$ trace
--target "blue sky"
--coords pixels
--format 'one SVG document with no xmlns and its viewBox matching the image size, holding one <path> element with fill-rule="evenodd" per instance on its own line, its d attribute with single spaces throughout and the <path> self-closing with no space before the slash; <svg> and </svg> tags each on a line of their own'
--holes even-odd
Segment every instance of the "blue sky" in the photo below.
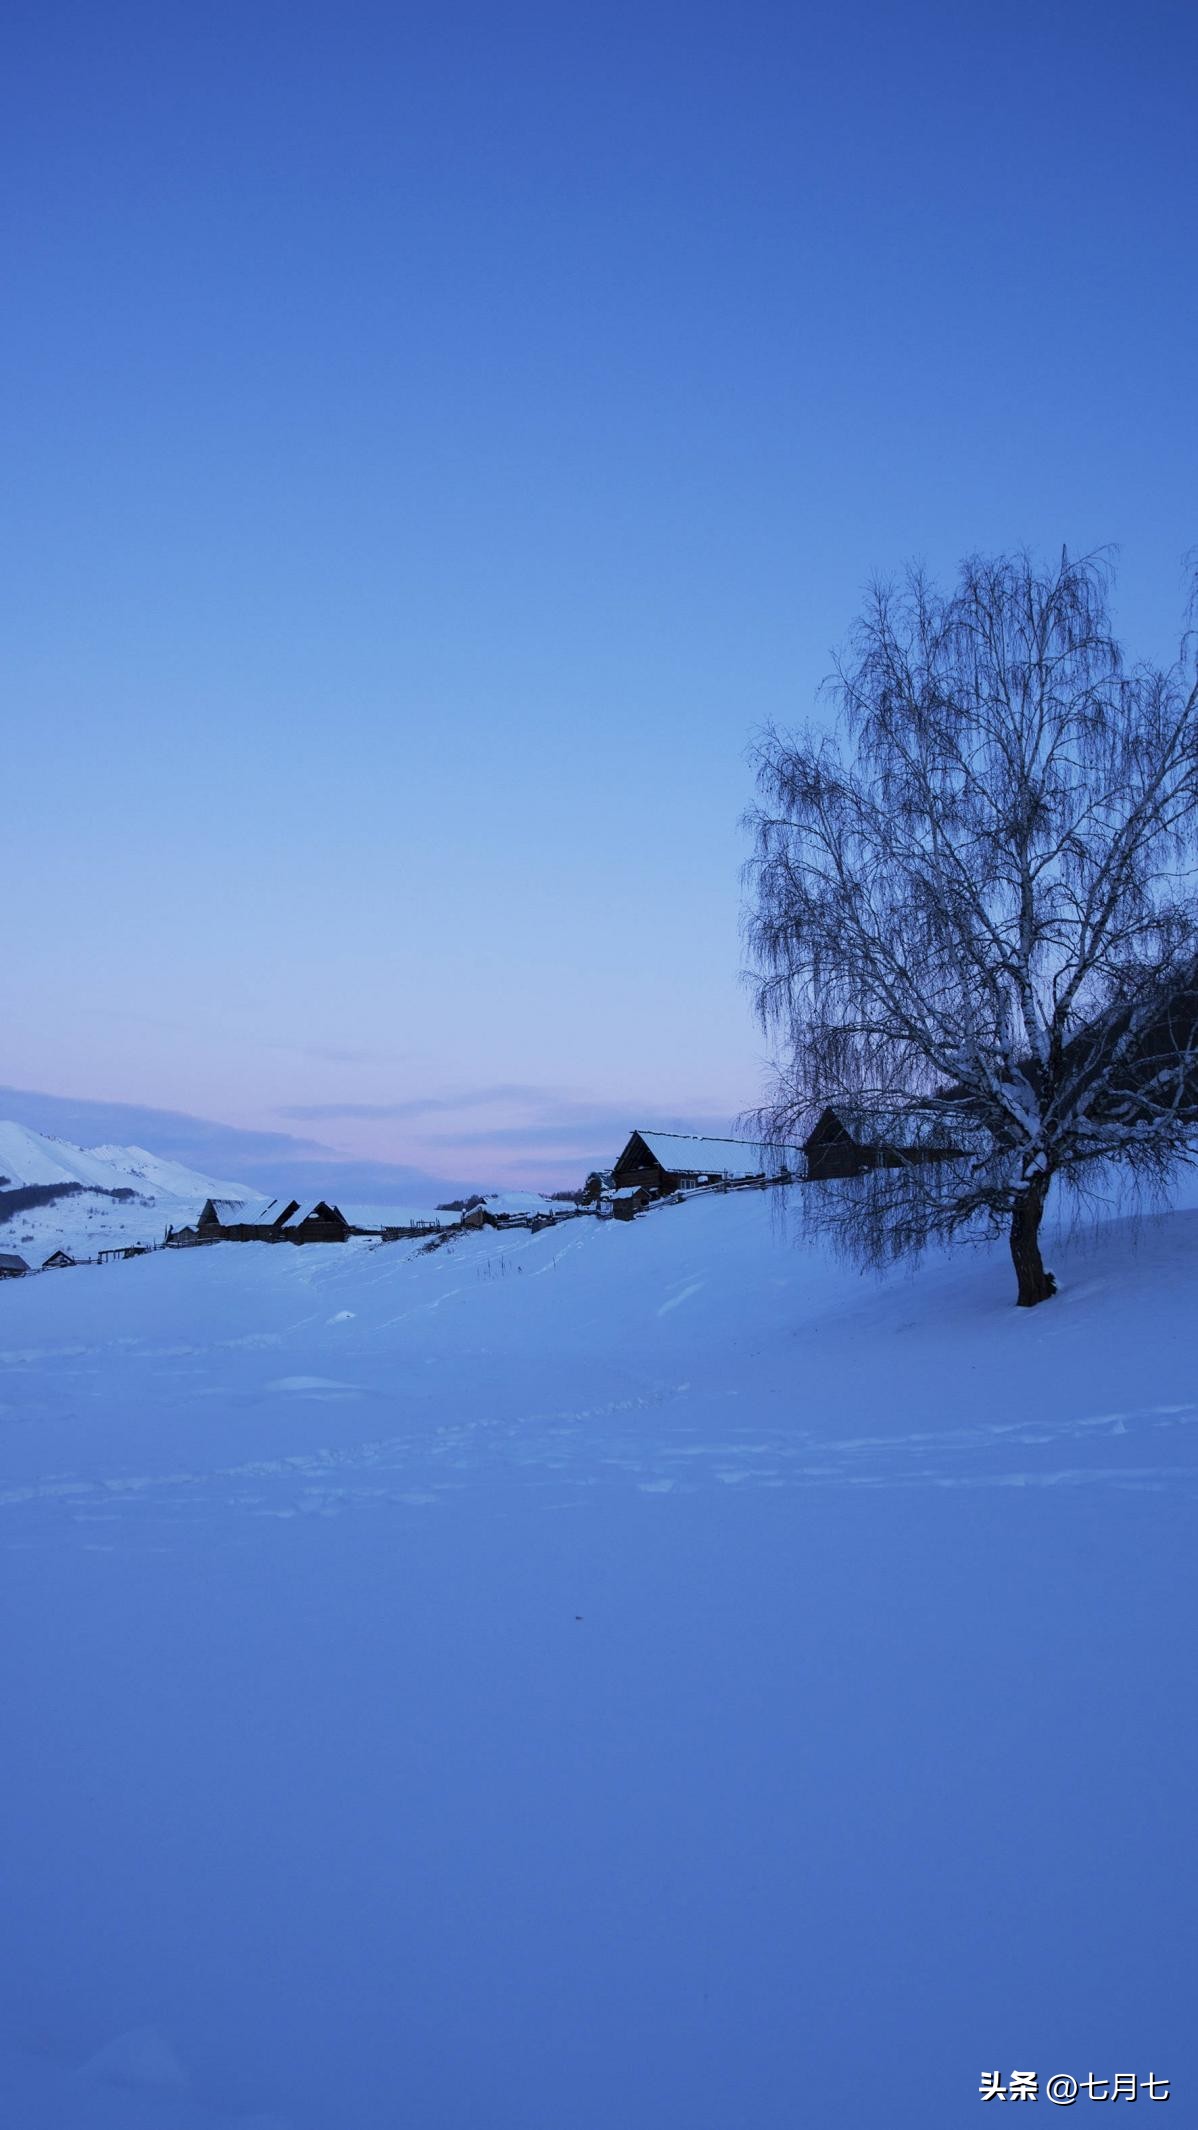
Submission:
<svg viewBox="0 0 1198 2130">
<path fill-rule="evenodd" d="M 1189 7 L 482 7 L 46 4 L 10 11 L 3 82 L 2 633 L 7 750 L 4 1082 L 51 1096 L 185 1112 L 455 1179 L 570 1183 L 634 1122 L 723 1124 L 759 1095 L 762 1048 L 737 971 L 746 742 L 767 721 L 802 722 L 872 573 L 1025 542 L 1046 553 L 1119 543 L 1116 618 L 1132 651 L 1165 660 L 1177 644 L 1195 517 L 1193 108 L 1198 32 Z"/>
</svg>

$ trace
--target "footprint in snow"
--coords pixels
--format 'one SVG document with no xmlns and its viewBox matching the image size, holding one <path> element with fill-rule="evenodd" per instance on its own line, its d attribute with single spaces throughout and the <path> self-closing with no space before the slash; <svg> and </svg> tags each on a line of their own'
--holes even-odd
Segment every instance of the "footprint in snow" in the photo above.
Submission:
<svg viewBox="0 0 1198 2130">
<path fill-rule="evenodd" d="M 360 1396 L 360 1387 L 354 1384 L 313 1375 L 295 1375 L 273 1380 L 266 1385 L 268 1391 L 313 1396 Z"/>
<path fill-rule="evenodd" d="M 705 1278 L 700 1278 L 687 1285 L 677 1294 L 671 1297 L 659 1307 L 656 1313 L 659 1317 L 680 1305 L 702 1289 L 707 1283 Z"/>
</svg>

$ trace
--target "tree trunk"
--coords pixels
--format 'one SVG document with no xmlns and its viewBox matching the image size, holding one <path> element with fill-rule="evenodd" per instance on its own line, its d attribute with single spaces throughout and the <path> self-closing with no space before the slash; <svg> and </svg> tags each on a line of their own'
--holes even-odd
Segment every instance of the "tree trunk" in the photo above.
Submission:
<svg viewBox="0 0 1198 2130">
<path fill-rule="evenodd" d="M 1017 1305 L 1031 1307 L 1051 1297 L 1057 1292 L 1055 1279 L 1044 1267 L 1039 1247 L 1038 1235 L 1049 1185 L 1049 1176 L 1038 1173 L 1029 1180 L 1017 1199 L 1012 1215 L 1010 1245 L 1018 1283 Z"/>
</svg>

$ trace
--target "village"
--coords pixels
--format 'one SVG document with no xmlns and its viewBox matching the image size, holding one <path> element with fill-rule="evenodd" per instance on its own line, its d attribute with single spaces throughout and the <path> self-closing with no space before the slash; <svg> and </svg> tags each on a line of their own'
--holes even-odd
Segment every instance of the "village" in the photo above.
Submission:
<svg viewBox="0 0 1198 2130">
<path fill-rule="evenodd" d="M 843 1107 L 826 1107 L 802 1146 L 774 1146 L 748 1139 L 707 1137 L 645 1128 L 632 1131 L 610 1170 L 592 1172 L 580 1190 L 551 1197 L 534 1194 L 480 1194 L 427 1212 L 375 1205 L 226 1196 L 208 1196 L 190 1222 L 168 1225 L 160 1241 L 115 1241 L 89 1255 L 59 1245 L 36 1264 L 14 1251 L 0 1251 L 0 1280 L 23 1278 L 38 1272 L 131 1261 L 157 1250 L 205 1247 L 222 1242 L 334 1244 L 360 1238 L 383 1244 L 418 1239 L 426 1249 L 437 1249 L 459 1235 L 485 1229 L 525 1229 L 534 1233 L 581 1217 L 626 1222 L 701 1192 L 722 1192 L 819 1182 L 937 1157 L 943 1152 L 902 1131 L 901 1121 Z"/>
</svg>

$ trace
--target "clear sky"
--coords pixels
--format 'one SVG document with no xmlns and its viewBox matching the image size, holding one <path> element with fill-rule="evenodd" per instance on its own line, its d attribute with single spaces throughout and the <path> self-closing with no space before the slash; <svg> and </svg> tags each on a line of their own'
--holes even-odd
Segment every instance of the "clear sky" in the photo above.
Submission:
<svg viewBox="0 0 1198 2130">
<path fill-rule="evenodd" d="M 1116 617 L 1132 651 L 1171 657 L 1184 611 L 1184 556 L 1197 540 L 1195 419 L 1198 18 L 1189 4 L 934 5 L 500 5 L 16 0 L 7 11 L 0 104 L 4 291 L 0 595 L 5 714 L 2 1081 L 57 1096 L 159 1106 L 480 1181 L 572 1182 L 637 1122 L 720 1126 L 759 1096 L 762 1047 L 737 970 L 746 742 L 765 721 L 802 722 L 871 575 L 918 557 L 943 572 L 967 549 L 1120 545 Z"/>
</svg>

